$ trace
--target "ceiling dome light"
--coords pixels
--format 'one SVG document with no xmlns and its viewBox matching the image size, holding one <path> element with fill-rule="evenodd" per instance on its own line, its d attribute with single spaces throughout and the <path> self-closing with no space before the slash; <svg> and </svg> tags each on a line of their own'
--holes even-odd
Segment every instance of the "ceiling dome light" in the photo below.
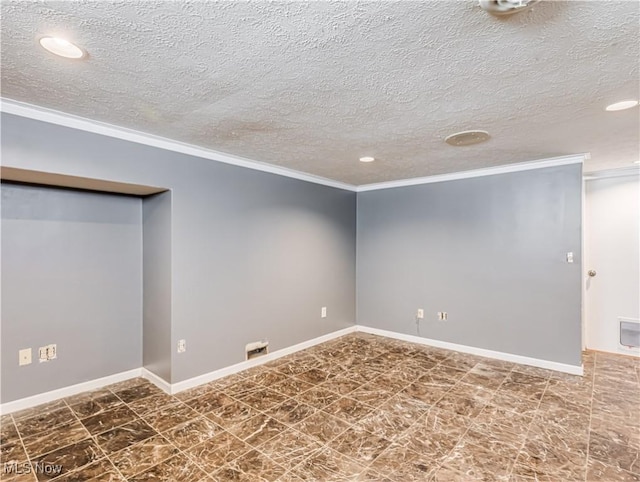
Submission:
<svg viewBox="0 0 640 482">
<path fill-rule="evenodd" d="M 626 101 L 622 101 L 608 105 L 605 109 L 607 111 L 618 111 L 632 108 L 638 105 L 638 101 L 636 100 L 624 100 Z"/>
<path fill-rule="evenodd" d="M 464 131 L 456 133 L 450 135 L 445 138 L 445 142 L 453 146 L 467 146 L 485 142 L 490 139 L 490 135 L 487 131 L 479 130 L 471 130 L 469 131 Z"/>
<path fill-rule="evenodd" d="M 367 163 L 375 161 L 375 158 L 370 156 L 366 156 L 364 157 L 360 157 L 359 160 L 360 162 Z"/>
<path fill-rule="evenodd" d="M 480 7 L 491 14 L 500 16 L 509 15 L 523 11 L 530 8 L 541 0 L 479 0 Z"/>
<path fill-rule="evenodd" d="M 85 57 L 85 51 L 74 44 L 64 39 L 55 37 L 43 37 L 38 41 L 43 48 L 52 53 L 59 56 L 72 59 L 79 59 Z"/>
</svg>

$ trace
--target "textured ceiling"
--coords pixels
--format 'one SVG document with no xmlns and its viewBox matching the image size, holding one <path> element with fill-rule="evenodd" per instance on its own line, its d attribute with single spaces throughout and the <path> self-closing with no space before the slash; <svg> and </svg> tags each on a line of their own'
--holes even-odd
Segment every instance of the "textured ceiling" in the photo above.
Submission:
<svg viewBox="0 0 640 482">
<path fill-rule="evenodd" d="M 639 96 L 640 3 L 633 1 L 542 2 L 529 11 L 506 18 L 491 17 L 473 1 L 451 2 L 402 1 L 230 2 L 91 1 L 35 2 L 2 0 L 2 93 L 5 97 L 349 183 L 360 184 L 438 174 L 589 151 L 593 154 L 586 171 L 627 166 L 639 158 L 639 109 L 607 114 L 605 104 Z M 43 35 L 59 35 L 75 42 L 90 52 L 87 61 L 61 60 L 38 47 L 37 38 Z M 452 147 L 442 141 L 450 133 L 474 128 L 487 129 L 494 137 L 484 145 Z M 356 160 L 363 155 L 374 155 L 378 162 L 363 164 Z"/>
</svg>

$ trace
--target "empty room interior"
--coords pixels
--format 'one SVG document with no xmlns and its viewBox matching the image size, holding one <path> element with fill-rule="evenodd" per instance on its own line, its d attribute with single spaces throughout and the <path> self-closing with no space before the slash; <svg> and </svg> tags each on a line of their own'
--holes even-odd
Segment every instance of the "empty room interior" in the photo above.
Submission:
<svg viewBox="0 0 640 482">
<path fill-rule="evenodd" d="M 0 480 L 9 482 L 150 481 L 188 482 L 239 481 L 640 481 L 640 4 L 636 1 L 465 0 L 457 1 L 79 1 L 1 1 L 1 167 Z"/>
</svg>

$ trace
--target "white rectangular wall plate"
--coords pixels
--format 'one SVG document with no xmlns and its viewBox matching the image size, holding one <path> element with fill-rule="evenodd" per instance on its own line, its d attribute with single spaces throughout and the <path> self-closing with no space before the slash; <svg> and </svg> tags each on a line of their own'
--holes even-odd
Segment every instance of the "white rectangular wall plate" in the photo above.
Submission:
<svg viewBox="0 0 640 482">
<path fill-rule="evenodd" d="M 19 364 L 20 366 L 27 365 L 32 363 L 32 352 L 31 348 L 27 348 L 25 349 L 19 350 Z"/>
</svg>

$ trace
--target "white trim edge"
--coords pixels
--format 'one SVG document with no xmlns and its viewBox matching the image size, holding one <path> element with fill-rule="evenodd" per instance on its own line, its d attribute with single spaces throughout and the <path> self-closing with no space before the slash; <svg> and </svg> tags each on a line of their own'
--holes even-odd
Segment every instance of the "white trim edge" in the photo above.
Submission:
<svg viewBox="0 0 640 482">
<path fill-rule="evenodd" d="M 238 372 L 252 367 L 261 365 L 273 360 L 342 336 L 355 332 L 357 327 L 354 325 L 349 327 L 314 338 L 289 347 L 284 348 L 255 359 L 242 362 L 174 384 L 173 385 L 149 370 L 143 367 L 85 382 L 5 403 L 0 405 L 0 415 L 5 415 L 87 391 L 93 390 L 136 377 L 142 377 L 148 380 L 166 393 L 173 394 Z"/>
<path fill-rule="evenodd" d="M 431 176 L 393 181 L 361 185 L 356 188 L 356 192 L 362 192 L 393 188 L 457 180 L 530 170 L 571 164 L 582 163 L 588 158 L 588 153 L 583 153 L 569 156 L 565 156 L 550 158 L 527 162 L 508 164 L 485 168 L 457 172 Z"/>
<path fill-rule="evenodd" d="M 170 392 L 174 394 L 215 380 L 274 360 L 296 352 L 357 331 L 357 326 L 355 325 L 350 327 L 333 332 L 289 347 L 281 349 L 255 359 L 245 361 L 177 383 L 173 384 Z"/>
<path fill-rule="evenodd" d="M 631 166 L 627 166 L 618 168 L 595 171 L 585 172 L 582 177 L 587 181 L 593 180 L 606 179 L 618 177 L 631 176 L 640 176 L 640 165 L 635 165 Z"/>
<path fill-rule="evenodd" d="M 141 376 L 141 369 L 137 368 L 131 370 L 84 382 L 43 393 L 28 397 L 5 403 L 0 406 L 0 414 L 4 415 L 53 401 L 87 391 L 93 390 L 123 381 Z"/>
<path fill-rule="evenodd" d="M 83 392 L 101 388 L 122 381 L 141 376 L 148 380 L 168 394 L 174 394 L 271 361 L 296 352 L 354 332 L 362 332 L 395 339 L 501 360 L 577 375 L 583 375 L 583 366 L 577 366 L 462 345 L 358 325 L 354 325 L 268 354 L 255 359 L 245 361 L 173 384 L 171 384 L 157 375 L 145 368 L 139 368 L 89 381 L 9 402 L 0 405 L 0 414 L 4 415 L 77 394 Z"/>
<path fill-rule="evenodd" d="M 585 153 L 544 159 L 529 162 L 515 163 L 465 171 L 415 178 L 368 184 L 358 186 L 250 159 L 221 152 L 123 127 L 118 126 L 6 98 L 0 98 L 0 111 L 10 114 L 114 138 L 237 166 L 354 192 L 360 192 L 472 178 L 583 162 L 591 157 L 589 153 Z"/>
<path fill-rule="evenodd" d="M 159 376 L 147 369 L 143 367 L 141 370 L 141 376 L 155 385 L 166 393 L 171 395 L 171 384 Z"/>
<path fill-rule="evenodd" d="M 90 119 L 5 98 L 0 98 L 0 111 L 10 114 L 97 134 L 193 156 L 210 160 L 260 171 L 350 191 L 355 191 L 357 186 L 278 166 L 217 151 L 135 130 L 97 121 Z"/>
<path fill-rule="evenodd" d="M 357 331 L 410 342 L 440 348 L 461 352 L 484 357 L 490 358 L 557 371 L 575 375 L 583 375 L 583 367 L 518 355 L 463 345 L 411 335 L 404 334 L 365 326 L 361 325 L 357 325 Z"/>
</svg>

